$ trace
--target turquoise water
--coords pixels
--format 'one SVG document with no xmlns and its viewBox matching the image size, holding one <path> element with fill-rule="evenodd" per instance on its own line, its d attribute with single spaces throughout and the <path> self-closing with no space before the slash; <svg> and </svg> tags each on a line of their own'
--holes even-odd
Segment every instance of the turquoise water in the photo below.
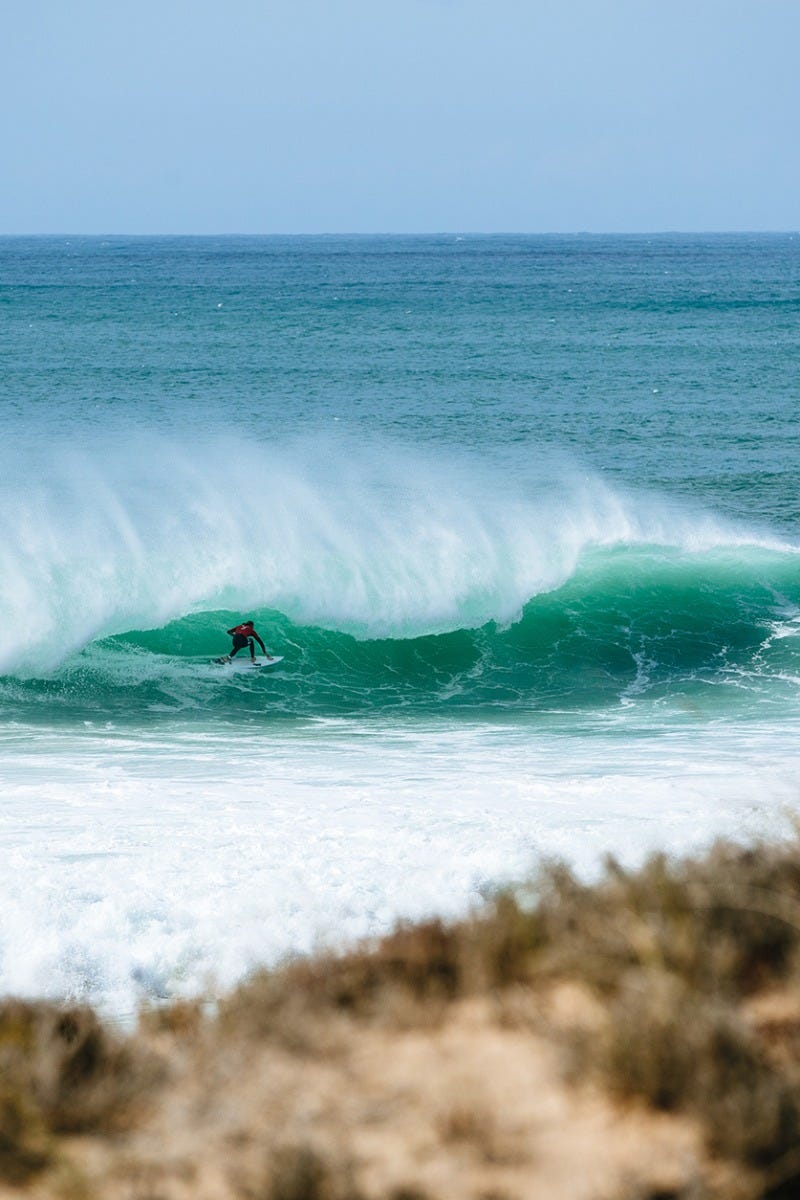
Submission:
<svg viewBox="0 0 800 1200">
<path fill-rule="evenodd" d="M 272 916 L 270 939 L 254 917 L 225 977 L 233 980 L 251 961 L 306 944 L 333 910 L 329 932 L 378 931 L 398 914 L 455 906 L 548 847 L 581 860 L 598 849 L 690 841 L 747 824 L 728 785 L 738 774 L 769 812 L 790 801 L 800 709 L 800 235 L 623 237 L 0 238 L 0 717 L 4 724 L 6 850 L 19 867 L 7 875 L 5 905 L 18 921 L 0 940 L 0 979 L 22 990 L 118 997 L 199 988 L 223 933 L 188 883 L 198 849 L 176 864 L 155 851 L 166 829 L 153 814 L 151 788 L 179 808 L 189 786 L 201 809 L 170 830 L 179 843 L 190 825 L 226 901 L 226 926 L 258 907 L 266 872 L 278 873 L 270 902 L 290 887 L 279 866 L 291 860 L 303 876 L 302 822 L 321 830 L 312 900 Z M 247 838 L 269 837 L 238 888 L 219 854 L 221 812 L 248 802 L 266 806 Z M 272 671 L 231 677 L 209 662 L 228 647 L 225 629 L 248 615 L 282 663 Z M 391 797 L 393 861 L 351 862 L 353 836 L 383 839 L 380 797 Z M 604 819 L 626 779 L 661 823 L 641 831 L 633 792 L 623 821 Z M 667 780 L 696 772 L 695 825 L 686 825 Z M 160 881 L 117 893 L 118 855 Z M 462 869 L 419 853 L 419 844 L 446 846 L 461 828 Z M 335 795 L 341 858 L 327 854 L 325 806 Z M 61 904 L 77 936 L 53 935 L 52 912 Z M 30 835 L 48 811 L 64 835 Z M 42 883 L 33 917 L 24 899 L 31 874 Z M 459 826 L 454 794 L 477 816 Z M 354 739 L 371 765 L 360 784 Z M 87 805 L 80 834 L 64 816 Z M 401 866 L 411 851 L 426 878 Z M 238 833 L 221 839 L 235 859 Z"/>
</svg>

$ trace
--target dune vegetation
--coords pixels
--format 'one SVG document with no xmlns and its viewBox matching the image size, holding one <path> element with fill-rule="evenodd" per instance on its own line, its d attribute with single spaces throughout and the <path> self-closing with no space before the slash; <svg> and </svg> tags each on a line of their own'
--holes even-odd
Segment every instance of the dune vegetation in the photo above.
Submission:
<svg viewBox="0 0 800 1200">
<path fill-rule="evenodd" d="M 123 1036 L 86 1008 L 7 999 L 0 1006 L 0 1194 L 72 1200 L 576 1200 L 752 1200 L 800 1196 L 800 841 L 744 849 L 723 843 L 695 859 L 652 858 L 635 871 L 609 860 L 599 881 L 584 884 L 562 866 L 547 867 L 525 886 L 499 891 L 483 909 L 452 925 L 436 921 L 400 928 L 374 944 L 288 963 L 255 975 L 215 1005 L 185 1002 L 141 1013 L 136 1029 Z"/>
</svg>

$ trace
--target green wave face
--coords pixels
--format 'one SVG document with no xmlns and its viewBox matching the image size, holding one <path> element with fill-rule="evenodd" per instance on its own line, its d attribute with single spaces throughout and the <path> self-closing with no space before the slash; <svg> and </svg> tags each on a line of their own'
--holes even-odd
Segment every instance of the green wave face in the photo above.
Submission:
<svg viewBox="0 0 800 1200">
<path fill-rule="evenodd" d="M 270 650 L 285 657 L 273 671 L 231 675 L 212 665 L 212 659 L 229 648 L 225 630 L 243 615 L 228 611 L 195 613 L 156 630 L 132 632 L 93 643 L 46 679 L 4 680 L 0 689 L 4 710 L 55 706 L 63 713 L 213 713 L 219 718 L 309 718 L 405 711 L 412 713 L 512 713 L 577 709 L 610 715 L 635 705 L 711 718 L 730 712 L 762 714 L 796 706 L 800 682 L 800 585 L 796 555 L 752 548 L 694 555 L 662 548 L 591 551 L 566 585 L 530 600 L 516 621 L 502 628 L 495 623 L 433 635 L 359 640 L 350 634 L 317 626 L 300 626 L 273 609 L 250 611 Z"/>
</svg>

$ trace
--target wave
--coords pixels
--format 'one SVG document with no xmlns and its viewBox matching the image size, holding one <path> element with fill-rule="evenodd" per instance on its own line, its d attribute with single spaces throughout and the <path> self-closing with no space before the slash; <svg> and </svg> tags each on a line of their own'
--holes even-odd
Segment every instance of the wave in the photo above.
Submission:
<svg viewBox="0 0 800 1200">
<path fill-rule="evenodd" d="M 416 712 L 597 710 L 648 702 L 712 716 L 747 708 L 764 715 L 764 706 L 795 706 L 800 688 L 800 594 L 794 564 L 775 551 L 706 554 L 698 559 L 677 551 L 619 548 L 588 552 L 565 585 L 529 600 L 516 621 L 411 637 L 358 638 L 348 633 L 316 625 L 301 626 L 274 609 L 255 609 L 252 615 L 272 651 L 284 657 L 275 671 L 229 675 L 211 661 L 229 646 L 224 630 L 240 615 L 227 610 L 191 614 L 157 629 L 133 631 L 94 642 L 46 677 L 0 680 L 0 704 L 46 704 L 90 716 L 174 712 L 224 716 L 311 717 L 410 710 Z"/>
<path fill-rule="evenodd" d="M 101 637 L 162 625 L 192 612 L 276 608 L 298 623 L 324 626 L 363 637 L 414 636 L 517 619 L 527 600 L 565 584 L 588 548 L 654 544 L 692 554 L 735 549 L 769 549 L 795 555 L 797 546 L 727 524 L 713 516 L 663 498 L 619 492 L 594 475 L 558 460 L 521 455 L 512 467 L 487 457 L 440 455 L 373 443 L 357 446 L 343 439 L 314 440 L 293 448 L 256 446 L 229 435 L 184 449 L 174 440 L 129 435 L 106 444 L 19 453 L 6 445 L 0 494 L 0 671 L 53 668 L 76 650 Z"/>
<path fill-rule="evenodd" d="M 131 703 L 157 708 L 261 703 L 275 681 L 240 680 L 227 688 L 198 661 L 227 649 L 224 629 L 244 614 L 256 617 L 262 632 L 283 655 L 279 709 L 293 712 L 337 711 L 388 704 L 519 705 L 617 700 L 683 681 L 794 680 L 799 597 L 798 546 L 665 497 L 622 491 L 561 458 L 520 453 L 514 460 L 427 452 L 378 443 L 356 446 L 342 437 L 283 447 L 257 446 L 228 435 L 187 448 L 170 439 L 132 438 L 5 458 L 0 512 L 0 667 L 4 699 Z"/>
</svg>

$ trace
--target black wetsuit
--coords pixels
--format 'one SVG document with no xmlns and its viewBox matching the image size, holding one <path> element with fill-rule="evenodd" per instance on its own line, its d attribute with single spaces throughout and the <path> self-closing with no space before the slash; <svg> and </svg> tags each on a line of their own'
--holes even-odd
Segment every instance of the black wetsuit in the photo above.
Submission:
<svg viewBox="0 0 800 1200">
<path fill-rule="evenodd" d="M 251 658 L 255 658 L 255 651 L 253 638 L 248 638 L 242 634 L 235 632 L 232 636 L 233 643 L 230 658 L 236 655 L 238 651 L 248 646 L 250 649 Z"/>
</svg>

